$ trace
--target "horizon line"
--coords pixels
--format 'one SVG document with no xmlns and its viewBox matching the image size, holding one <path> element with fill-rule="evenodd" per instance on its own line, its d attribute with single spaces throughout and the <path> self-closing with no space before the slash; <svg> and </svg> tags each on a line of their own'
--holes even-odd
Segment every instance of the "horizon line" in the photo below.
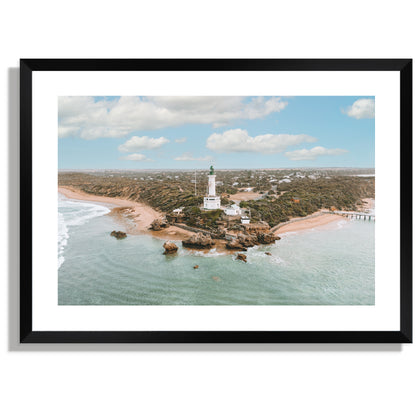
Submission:
<svg viewBox="0 0 416 416">
<path fill-rule="evenodd" d="M 103 171 L 107 170 L 118 171 L 144 171 L 155 170 L 186 171 L 190 171 L 201 170 L 199 171 L 209 170 L 209 168 L 58 168 L 58 172 L 61 171 L 78 171 L 82 170 L 95 171 Z M 338 170 L 345 169 L 368 170 L 375 170 L 375 167 L 355 167 L 351 166 L 337 167 L 323 166 L 325 167 L 294 167 L 258 168 L 260 167 L 252 168 L 213 168 L 218 171 L 231 170 L 296 170 L 303 169 L 307 170 L 318 169 L 325 169 Z"/>
</svg>

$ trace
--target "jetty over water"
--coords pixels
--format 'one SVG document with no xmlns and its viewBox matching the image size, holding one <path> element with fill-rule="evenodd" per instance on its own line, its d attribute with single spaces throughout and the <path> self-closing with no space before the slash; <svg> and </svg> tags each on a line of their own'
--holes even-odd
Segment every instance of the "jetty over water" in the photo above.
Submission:
<svg viewBox="0 0 416 416">
<path fill-rule="evenodd" d="M 362 212 L 342 211 L 328 211 L 328 213 L 330 213 L 340 215 L 349 218 L 354 219 L 367 220 L 371 220 L 375 221 L 375 214 L 368 213 Z"/>
</svg>

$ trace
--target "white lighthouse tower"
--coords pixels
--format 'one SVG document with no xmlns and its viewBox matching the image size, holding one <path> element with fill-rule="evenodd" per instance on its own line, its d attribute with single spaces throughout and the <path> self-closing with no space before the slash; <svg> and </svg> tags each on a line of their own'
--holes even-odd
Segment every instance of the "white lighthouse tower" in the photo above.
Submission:
<svg viewBox="0 0 416 416">
<path fill-rule="evenodd" d="M 216 186 L 215 182 L 216 176 L 214 173 L 214 170 L 212 166 L 210 168 L 210 173 L 208 176 L 208 193 L 204 198 L 204 209 L 210 210 L 219 209 L 220 209 L 221 200 L 220 196 L 216 196 Z"/>
</svg>

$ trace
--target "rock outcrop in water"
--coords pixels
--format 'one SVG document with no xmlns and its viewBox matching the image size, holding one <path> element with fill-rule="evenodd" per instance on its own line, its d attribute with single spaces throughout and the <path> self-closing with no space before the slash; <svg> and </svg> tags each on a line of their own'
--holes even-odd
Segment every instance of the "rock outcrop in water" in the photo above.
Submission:
<svg viewBox="0 0 416 416">
<path fill-rule="evenodd" d="M 160 231 L 160 230 L 169 226 L 168 222 L 164 220 L 158 219 L 156 219 L 151 223 L 150 228 L 151 230 L 156 231 Z"/>
<path fill-rule="evenodd" d="M 238 239 L 234 239 L 232 240 L 227 242 L 226 244 L 226 248 L 232 250 L 238 250 L 247 251 L 247 249 L 240 243 Z"/>
<path fill-rule="evenodd" d="M 165 249 L 164 255 L 171 254 L 173 254 L 177 252 L 178 248 L 175 243 L 171 242 L 172 241 L 168 241 L 163 244 L 163 248 Z"/>
<path fill-rule="evenodd" d="M 236 258 L 236 260 L 240 260 L 246 262 L 247 262 L 247 256 L 245 254 L 239 253 L 238 254 Z"/>
<path fill-rule="evenodd" d="M 281 239 L 279 236 L 275 236 L 272 232 L 268 233 L 260 233 L 257 235 L 257 239 L 260 244 L 271 244 L 275 242 L 276 240 L 280 240 Z"/>
<path fill-rule="evenodd" d="M 261 244 L 271 244 L 275 241 L 280 239 L 280 237 L 276 236 L 272 233 L 260 233 L 256 235 L 250 234 L 243 234 L 239 233 L 236 238 L 232 240 L 227 242 L 226 246 L 228 249 L 246 251 L 250 247 Z"/>
<path fill-rule="evenodd" d="M 203 233 L 198 233 L 193 235 L 187 239 L 182 241 L 182 245 L 185 247 L 196 248 L 210 248 L 215 245 L 215 243 L 210 236 L 202 234 Z"/>
<path fill-rule="evenodd" d="M 237 235 L 237 238 L 227 242 L 226 247 L 227 248 L 232 250 L 236 250 L 247 251 L 247 247 L 252 247 L 258 244 L 257 237 L 252 235 L 242 234 L 241 233 Z"/>
<path fill-rule="evenodd" d="M 116 230 L 112 231 L 110 235 L 116 238 L 117 239 L 123 239 L 127 237 L 127 234 L 125 232 L 119 231 L 114 231 Z"/>
</svg>

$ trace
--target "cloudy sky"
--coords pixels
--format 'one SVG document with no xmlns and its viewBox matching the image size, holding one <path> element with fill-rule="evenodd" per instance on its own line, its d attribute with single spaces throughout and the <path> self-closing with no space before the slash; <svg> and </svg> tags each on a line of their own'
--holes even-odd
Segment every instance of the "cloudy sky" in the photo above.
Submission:
<svg viewBox="0 0 416 416">
<path fill-rule="evenodd" d="M 375 125 L 374 121 L 375 109 L 374 97 L 151 97 L 60 97 L 58 107 L 59 169 L 176 169 L 205 169 L 212 163 L 218 168 L 342 167 L 374 167 Z"/>
</svg>

